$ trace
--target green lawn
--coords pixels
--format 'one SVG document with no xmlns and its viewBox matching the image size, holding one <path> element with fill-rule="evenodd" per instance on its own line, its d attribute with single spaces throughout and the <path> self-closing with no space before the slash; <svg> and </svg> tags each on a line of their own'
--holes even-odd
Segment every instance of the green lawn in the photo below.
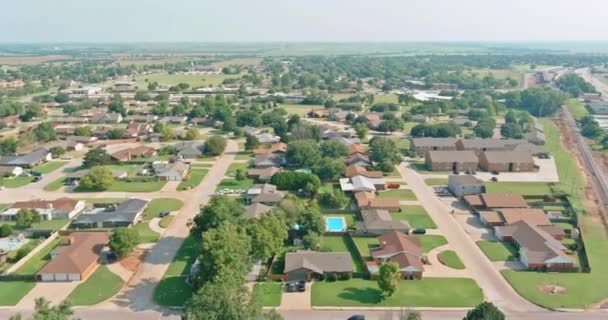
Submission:
<svg viewBox="0 0 608 320">
<path fill-rule="evenodd" d="M 570 99 L 566 101 L 566 105 L 567 105 L 574 118 L 578 120 L 585 116 L 589 114 L 589 111 L 588 111 L 583 103 L 577 99 Z"/>
<path fill-rule="evenodd" d="M 70 219 L 55 219 L 51 220 L 41 220 L 43 221 L 37 223 L 33 223 L 31 226 L 32 229 L 41 230 L 57 230 L 64 226 L 70 222 Z M 15 229 L 19 230 L 20 228 L 15 227 L 16 222 L 14 221 L 3 221 L 5 222 L 0 222 L 0 225 L 5 224 L 11 225 Z"/>
<path fill-rule="evenodd" d="M 98 304 L 112 297 L 118 293 L 123 286 L 124 282 L 119 276 L 111 272 L 105 265 L 101 265 L 85 281 L 80 283 L 68 297 L 68 299 L 74 306 L 89 306 Z"/>
<path fill-rule="evenodd" d="M 351 242 L 347 235 L 340 236 L 323 236 L 321 239 L 321 251 L 330 252 L 349 252 L 353 261 L 353 266 L 355 271 L 358 272 L 365 270 L 365 265 L 364 267 L 363 262 L 358 260 L 356 253 L 357 248 L 355 244 Z"/>
<path fill-rule="evenodd" d="M 50 254 L 56 247 L 60 245 L 62 241 L 61 237 L 58 237 L 51 242 L 31 258 L 15 272 L 15 274 L 28 275 L 35 274 L 48 262 L 50 258 Z"/>
<path fill-rule="evenodd" d="M 444 245 L 448 243 L 445 237 L 444 237 L 440 235 L 416 235 L 414 236 L 420 238 L 421 246 L 423 253 L 427 253 L 431 251 L 433 249 Z"/>
<path fill-rule="evenodd" d="M 447 185 L 448 183 L 448 179 L 446 178 L 429 178 L 424 180 L 426 184 L 430 186 Z"/>
<path fill-rule="evenodd" d="M 187 180 L 183 180 L 177 187 L 177 190 L 181 191 L 182 190 L 186 190 L 197 187 L 202 181 L 207 173 L 209 171 L 205 169 L 199 169 L 193 168 L 190 172 Z"/>
<path fill-rule="evenodd" d="M 26 185 L 32 182 L 33 182 L 34 177 L 24 176 L 17 176 L 19 177 L 9 178 L 0 178 L 0 186 L 2 186 L 8 188 L 18 188 Z"/>
<path fill-rule="evenodd" d="M 312 287 L 311 300 L 313 306 L 355 307 L 359 306 L 408 307 L 468 307 L 475 306 L 484 300 L 482 292 L 473 279 L 455 278 L 427 278 L 420 280 L 401 281 L 397 292 L 391 297 L 382 300 L 382 291 L 378 288 L 376 280 L 351 279 L 347 281 L 325 282 L 315 282 Z"/>
<path fill-rule="evenodd" d="M 173 215 L 168 215 L 164 217 L 159 221 L 159 226 L 162 228 L 167 228 L 172 222 L 175 218 L 175 216 Z"/>
<path fill-rule="evenodd" d="M 253 291 L 253 297 L 259 301 L 263 307 L 277 307 L 281 304 L 282 288 L 283 288 L 282 283 L 278 282 L 267 282 L 263 283 L 259 283 L 255 284 Z"/>
<path fill-rule="evenodd" d="M 246 190 L 250 188 L 254 183 L 253 179 L 246 179 L 241 181 L 237 181 L 237 180 L 233 178 L 228 178 L 230 179 L 225 179 L 221 181 L 218 185 L 217 190 L 228 189 L 239 189 Z"/>
<path fill-rule="evenodd" d="M 66 179 L 65 177 L 62 177 L 46 185 L 43 189 L 46 191 L 56 191 L 58 190 L 65 185 Z"/>
<path fill-rule="evenodd" d="M 498 241 L 477 241 L 476 243 L 488 258 L 492 261 L 503 261 L 512 260 L 516 259 L 518 252 L 516 248 L 512 244 Z"/>
<path fill-rule="evenodd" d="M 407 135 L 409 135 L 411 133 L 411 129 L 420 123 L 414 122 L 405 122 L 404 124 L 404 128 L 403 133 Z M 410 141 L 408 140 L 408 145 Z"/>
<path fill-rule="evenodd" d="M 186 238 L 177 253 L 160 282 L 156 287 L 154 294 L 154 299 L 160 306 L 182 306 L 192 295 L 192 288 L 186 282 L 186 277 L 192 264 L 196 259 L 198 251 L 198 246 L 196 240 L 192 238 Z"/>
<path fill-rule="evenodd" d="M 324 107 L 325 106 L 317 105 L 311 105 L 291 104 L 280 104 L 279 107 L 281 107 L 285 109 L 289 114 L 296 114 L 300 116 L 304 116 L 313 109 L 319 109 L 319 108 L 323 109 Z"/>
<path fill-rule="evenodd" d="M 238 169 L 244 169 L 246 173 L 248 167 L 248 163 L 232 163 L 227 170 L 226 175 L 231 176 L 231 174 L 235 174 Z"/>
<path fill-rule="evenodd" d="M 114 181 L 106 191 L 111 192 L 152 192 L 161 190 L 166 183 L 166 181 L 135 182 Z"/>
<path fill-rule="evenodd" d="M 25 295 L 33 289 L 36 284 L 36 281 L 2 281 L 0 292 L 0 306 L 13 306 L 17 304 Z"/>
<path fill-rule="evenodd" d="M 370 249 L 375 248 L 380 246 L 376 237 L 353 237 L 353 240 L 356 246 L 356 247 L 364 261 L 370 261 L 372 260 L 370 252 Z"/>
<path fill-rule="evenodd" d="M 393 93 L 389 93 L 385 94 L 375 94 L 374 97 L 374 103 L 393 103 L 397 104 L 398 102 L 398 98 L 397 94 Z"/>
<path fill-rule="evenodd" d="M 464 264 L 462 262 L 455 251 L 450 250 L 446 250 L 439 253 L 438 258 L 441 263 L 451 268 L 461 270 L 465 268 Z"/>
<path fill-rule="evenodd" d="M 145 210 L 143 216 L 144 220 L 149 220 L 153 218 L 158 216 L 160 212 L 167 211 L 175 211 L 179 210 L 183 206 L 183 202 L 181 200 L 172 198 L 158 198 L 150 201 Z"/>
<path fill-rule="evenodd" d="M 38 172 L 42 174 L 46 174 L 56 170 L 62 167 L 68 163 L 67 161 L 52 161 L 34 167 L 32 170 Z"/>
<path fill-rule="evenodd" d="M 446 174 L 450 172 L 446 171 L 432 171 L 428 170 L 424 161 L 414 161 L 416 162 L 411 162 L 411 167 L 415 170 L 420 174 Z"/>
<path fill-rule="evenodd" d="M 405 205 L 401 207 L 401 211 L 397 212 L 391 213 L 393 220 L 402 220 L 407 221 L 410 226 L 414 228 L 434 229 L 438 228 L 432 219 L 425 210 L 423 206 L 417 205 Z"/>
<path fill-rule="evenodd" d="M 172 86 L 181 83 L 189 84 L 191 88 L 202 87 L 206 87 L 210 85 L 215 86 L 220 85 L 225 79 L 236 78 L 240 78 L 242 75 L 232 75 L 216 74 L 206 75 L 184 74 L 174 74 L 161 73 L 157 74 L 150 74 L 141 76 L 136 78 L 137 85 L 141 88 L 145 88 L 147 85 L 146 79 L 150 82 L 157 82 L 161 85 Z"/>
<path fill-rule="evenodd" d="M 134 229 L 138 231 L 140 243 L 154 243 L 158 241 L 160 237 L 160 234 L 150 229 L 149 225 L 149 221 L 143 221 L 135 225 Z"/>
<path fill-rule="evenodd" d="M 487 193 L 519 193 L 525 195 L 544 195 L 552 193 L 550 187 L 549 183 L 537 182 L 486 182 L 485 184 Z"/>
<path fill-rule="evenodd" d="M 240 151 L 236 153 L 235 160 L 250 160 L 254 158 L 254 154 L 252 152 L 248 151 Z"/>
<path fill-rule="evenodd" d="M 417 199 L 415 195 L 411 190 L 407 189 L 391 189 L 387 190 L 378 192 L 378 198 L 396 198 L 400 200 L 415 200 Z"/>
</svg>

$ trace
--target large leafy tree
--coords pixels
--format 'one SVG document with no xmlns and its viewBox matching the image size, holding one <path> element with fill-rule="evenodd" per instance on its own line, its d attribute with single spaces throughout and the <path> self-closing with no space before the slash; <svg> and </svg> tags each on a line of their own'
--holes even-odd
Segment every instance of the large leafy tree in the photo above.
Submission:
<svg viewBox="0 0 608 320">
<path fill-rule="evenodd" d="M 343 161 L 339 159 L 327 157 L 323 157 L 318 163 L 313 166 L 312 170 L 320 179 L 325 180 L 331 180 L 338 179 L 345 170 L 345 165 Z"/>
<path fill-rule="evenodd" d="M 223 153 L 225 148 L 226 148 L 227 142 L 225 138 L 221 136 L 216 135 L 209 138 L 206 143 L 205 148 L 205 153 L 211 155 L 215 156 L 219 155 Z"/>
<path fill-rule="evenodd" d="M 83 161 L 83 167 L 90 168 L 96 166 L 101 166 L 111 164 L 112 160 L 110 156 L 105 149 L 101 148 L 96 148 L 88 151 L 85 155 Z"/>
<path fill-rule="evenodd" d="M 89 172 L 81 179 L 79 187 L 84 190 L 97 191 L 102 191 L 107 189 L 114 181 L 111 170 L 105 166 L 98 166 L 91 168 Z"/>
<path fill-rule="evenodd" d="M 44 298 L 40 297 L 35 300 L 35 306 L 33 316 L 29 319 L 34 320 L 77 320 L 79 319 L 73 316 L 73 312 L 70 304 L 67 300 L 62 302 L 56 306 L 52 306 L 51 303 Z M 9 320 L 22 320 L 22 315 L 18 314 L 17 315 L 11 316 Z"/>
<path fill-rule="evenodd" d="M 203 233 L 211 229 L 219 226 L 225 222 L 236 222 L 241 217 L 244 212 L 244 209 L 241 203 L 238 199 L 232 198 L 225 196 L 219 196 L 217 197 L 213 197 L 210 201 L 193 220 L 194 224 L 191 230 L 191 234 L 197 238 L 200 238 Z"/>
<path fill-rule="evenodd" d="M 139 235 L 137 229 L 131 228 L 119 228 L 113 233 L 111 237 L 109 246 L 118 256 L 123 257 L 130 253 L 139 243 Z"/>
<path fill-rule="evenodd" d="M 378 281 L 378 285 L 381 290 L 389 297 L 393 295 L 398 290 L 399 282 L 401 278 L 400 274 L 399 265 L 394 262 L 389 262 L 381 265 L 379 269 Z"/>
<path fill-rule="evenodd" d="M 309 233 L 323 234 L 326 230 L 325 220 L 321 212 L 317 209 L 310 206 L 304 210 L 298 218 L 298 223 L 300 227 L 304 232 Z"/>
<path fill-rule="evenodd" d="M 16 215 L 16 226 L 20 228 L 30 228 L 33 223 L 37 223 L 41 221 L 41 218 L 38 212 L 34 209 L 23 208 L 18 211 Z"/>
<path fill-rule="evenodd" d="M 44 142 L 49 141 L 55 139 L 56 135 L 55 130 L 51 122 L 46 122 L 39 125 L 33 130 L 37 140 L 37 141 Z"/>
<path fill-rule="evenodd" d="M 505 318 L 504 314 L 494 305 L 490 302 L 482 302 L 481 304 L 477 305 L 474 309 L 470 310 L 467 314 L 462 320 L 504 320 Z"/>
<path fill-rule="evenodd" d="M 284 219 L 280 216 L 276 214 L 268 214 L 258 219 L 249 219 L 247 227 L 247 233 L 251 239 L 252 256 L 264 260 L 271 258 L 275 254 L 280 251 L 288 235 L 288 227 Z"/>
<path fill-rule="evenodd" d="M 316 164 L 320 160 L 321 156 L 316 141 L 312 140 L 296 140 L 288 144 L 288 149 L 286 155 L 286 159 L 288 163 L 293 166 L 304 167 L 310 167 Z"/>
<path fill-rule="evenodd" d="M 348 155 L 348 147 L 340 141 L 334 140 L 329 140 L 322 142 L 320 146 L 321 154 L 324 157 L 328 157 L 336 159 L 336 158 Z"/>
<path fill-rule="evenodd" d="M 203 234 L 199 258 L 200 264 L 200 269 L 193 282 L 195 286 L 199 286 L 222 277 L 226 277 L 235 281 L 242 282 L 246 273 L 251 269 L 251 241 L 249 237 L 241 227 L 231 223 L 226 222 L 216 228 L 211 229 Z"/>
<path fill-rule="evenodd" d="M 374 137 L 370 142 L 369 155 L 371 160 L 377 162 L 390 162 L 396 164 L 401 162 L 401 156 L 397 147 L 394 141 L 388 138 L 384 137 Z"/>
<path fill-rule="evenodd" d="M 245 149 L 248 150 L 252 150 L 256 149 L 259 145 L 259 141 L 257 138 L 257 137 L 251 135 L 247 135 L 245 145 Z"/>
</svg>

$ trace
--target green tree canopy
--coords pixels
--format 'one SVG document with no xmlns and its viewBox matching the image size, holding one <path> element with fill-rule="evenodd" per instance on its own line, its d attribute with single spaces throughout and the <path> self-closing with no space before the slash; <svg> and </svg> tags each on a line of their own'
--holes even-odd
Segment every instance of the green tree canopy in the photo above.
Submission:
<svg viewBox="0 0 608 320">
<path fill-rule="evenodd" d="M 378 281 L 378 285 L 381 290 L 389 297 L 393 295 L 398 289 L 399 283 L 401 279 L 401 276 L 398 263 L 392 262 L 388 262 L 381 265 L 379 269 Z"/>
<path fill-rule="evenodd" d="M 137 229 L 133 228 L 119 228 L 115 230 L 111 237 L 109 246 L 119 257 L 123 257 L 129 254 L 139 243 L 139 235 Z"/>
<path fill-rule="evenodd" d="M 101 148 L 95 148 L 88 151 L 85 155 L 83 161 L 83 167 L 90 168 L 96 166 L 101 166 L 111 164 L 112 160 L 110 156 L 105 149 Z"/>
<path fill-rule="evenodd" d="M 235 222 L 239 220 L 244 213 L 244 209 L 239 199 L 232 198 L 227 196 L 212 197 L 210 201 L 193 220 L 194 224 L 191 230 L 191 234 L 197 238 L 201 237 L 203 233 L 213 228 L 216 228 L 225 222 Z"/>
<path fill-rule="evenodd" d="M 221 136 L 216 135 L 211 137 L 207 140 L 207 141 L 205 145 L 205 153 L 211 155 L 216 156 L 222 154 L 226 148 L 227 142 L 225 138 Z"/>
<path fill-rule="evenodd" d="M 108 167 L 104 166 L 97 166 L 92 168 L 85 176 L 81 178 L 79 185 L 83 190 L 96 191 L 102 191 L 107 189 L 114 181 L 114 179 L 111 171 Z"/>
</svg>

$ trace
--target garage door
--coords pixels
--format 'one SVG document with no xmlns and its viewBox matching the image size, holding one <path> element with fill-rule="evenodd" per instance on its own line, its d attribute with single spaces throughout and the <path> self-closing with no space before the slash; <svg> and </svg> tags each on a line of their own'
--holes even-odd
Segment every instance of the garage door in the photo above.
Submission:
<svg viewBox="0 0 608 320">
<path fill-rule="evenodd" d="M 68 279 L 67 274 L 62 274 L 58 273 L 56 274 L 55 275 L 55 281 L 67 281 Z"/>
<path fill-rule="evenodd" d="M 54 281 L 54 275 L 52 274 L 41 274 L 40 277 L 41 281 Z"/>
<path fill-rule="evenodd" d="M 80 274 L 68 274 L 68 280 L 73 281 L 80 281 Z"/>
</svg>

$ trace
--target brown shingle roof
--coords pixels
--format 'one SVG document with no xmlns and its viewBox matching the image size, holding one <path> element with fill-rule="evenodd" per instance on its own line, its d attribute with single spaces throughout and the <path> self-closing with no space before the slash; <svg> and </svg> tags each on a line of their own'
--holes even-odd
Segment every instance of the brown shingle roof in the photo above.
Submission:
<svg viewBox="0 0 608 320">
<path fill-rule="evenodd" d="M 82 273 L 87 270 L 90 266 L 98 260 L 101 249 L 109 243 L 109 232 L 73 232 L 69 236 L 71 244 L 59 248 L 59 255 L 46 264 L 38 273 L 40 274 L 59 273 Z"/>
<path fill-rule="evenodd" d="M 510 150 L 508 151 L 487 151 L 482 153 L 479 157 L 484 157 L 490 163 L 533 163 L 533 159 L 531 153 L 524 151 L 518 151 Z"/>
<path fill-rule="evenodd" d="M 62 197 L 51 201 L 47 200 L 36 200 L 16 202 L 10 208 L 24 209 L 22 208 L 31 209 L 46 209 L 51 206 L 55 209 L 70 212 L 74 210 L 79 200 L 65 197 Z"/>
<path fill-rule="evenodd" d="M 398 231 L 391 231 L 382 235 L 377 238 L 381 249 L 373 250 L 371 254 L 374 259 L 386 258 L 390 261 L 396 262 L 400 268 L 404 268 L 412 266 L 419 270 L 423 271 L 422 256 L 420 245 L 420 239 L 416 237 L 406 235 Z"/>
<path fill-rule="evenodd" d="M 350 155 L 356 153 L 367 154 L 367 150 L 361 145 L 359 144 L 350 144 L 348 148 L 348 154 Z"/>
<path fill-rule="evenodd" d="M 432 150 L 427 152 L 427 156 L 431 162 L 451 162 L 449 163 L 458 162 L 466 162 L 477 163 L 478 159 L 476 155 L 473 151 L 463 150 L 465 151 L 451 150 Z"/>
<path fill-rule="evenodd" d="M 506 224 L 513 224 L 519 221 L 524 221 L 532 225 L 538 226 L 545 225 L 552 225 L 549 219 L 542 209 L 524 208 L 504 208 L 500 210 Z"/>
<path fill-rule="evenodd" d="M 508 193 L 485 193 L 480 195 L 484 205 L 488 208 L 527 208 L 528 204 L 522 195 L 518 194 Z"/>
<path fill-rule="evenodd" d="M 284 272 L 286 273 L 303 268 L 319 273 L 330 272 L 353 272 L 353 264 L 351 256 L 348 252 L 322 252 L 299 250 L 299 251 L 286 253 L 285 260 L 285 265 Z"/>
<path fill-rule="evenodd" d="M 353 165 L 349 165 L 346 169 L 345 176 L 349 178 L 350 178 L 357 175 L 361 175 L 370 178 L 382 178 L 383 176 L 382 172 L 378 171 L 368 171 L 365 167 L 359 166 L 355 164 L 351 164 Z"/>
</svg>

